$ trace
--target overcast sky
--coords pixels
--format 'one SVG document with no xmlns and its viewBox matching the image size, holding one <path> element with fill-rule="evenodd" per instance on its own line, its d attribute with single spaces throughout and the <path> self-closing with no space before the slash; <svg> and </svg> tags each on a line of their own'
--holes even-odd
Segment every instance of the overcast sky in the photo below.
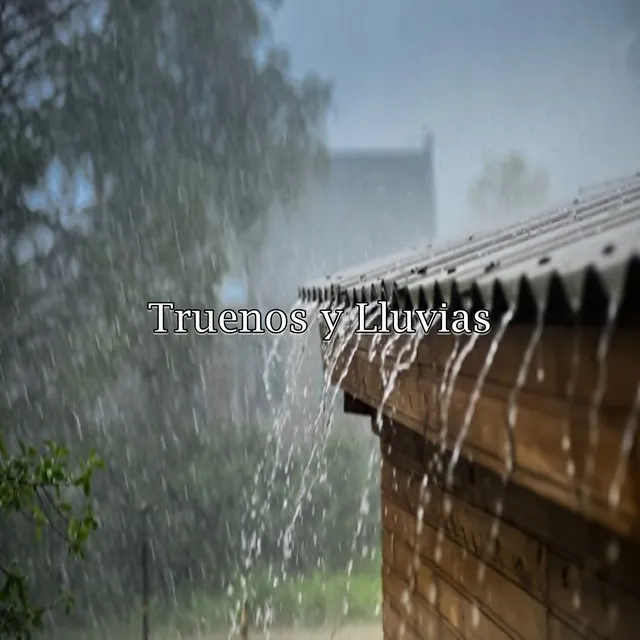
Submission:
<svg viewBox="0 0 640 640">
<path fill-rule="evenodd" d="M 425 126 L 435 131 L 439 218 L 443 235 L 455 234 L 466 217 L 466 188 L 479 172 L 485 156 L 515 149 L 548 168 L 555 197 L 572 196 L 577 187 L 640 170 L 640 77 L 630 77 L 624 59 L 631 36 L 615 7 L 617 0 L 317 0 L 288 0 L 276 21 L 275 38 L 292 52 L 296 74 L 311 69 L 334 81 L 334 107 L 329 126 L 330 145 L 337 147 L 396 147 L 418 145 Z"/>
</svg>

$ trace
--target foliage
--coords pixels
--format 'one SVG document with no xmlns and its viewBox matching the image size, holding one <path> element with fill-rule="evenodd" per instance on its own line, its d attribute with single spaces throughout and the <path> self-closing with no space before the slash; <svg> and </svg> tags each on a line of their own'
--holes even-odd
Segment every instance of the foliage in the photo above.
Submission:
<svg viewBox="0 0 640 640">
<path fill-rule="evenodd" d="M 506 214 L 520 213 L 528 209 L 542 206 L 547 202 L 549 195 L 549 178 L 544 168 L 532 166 L 522 155 L 515 152 L 511 152 L 503 157 L 490 159 L 486 162 L 480 175 L 469 190 L 469 201 L 474 210 L 484 215 L 498 216 Z"/>
<path fill-rule="evenodd" d="M 88 214 L 92 232 L 82 256 L 82 272 L 74 283 L 74 295 L 89 304 L 95 317 L 81 325 L 79 331 L 102 329 L 89 365 L 109 368 L 114 379 L 122 375 L 123 367 L 134 367 L 143 377 L 152 406 L 156 431 L 193 403 L 193 388 L 210 364 L 202 360 L 201 340 L 193 335 L 160 342 L 151 335 L 146 301 L 173 299 L 178 305 L 210 307 L 215 303 L 215 287 L 226 265 L 225 240 L 228 228 L 242 235 L 264 220 L 271 206 L 286 206 L 299 194 L 306 176 L 323 156 L 320 130 L 329 95 L 327 85 L 311 75 L 298 83 L 289 75 L 287 55 L 268 46 L 268 24 L 272 3 L 249 0 L 234 3 L 200 0 L 188 3 L 110 2 L 98 32 L 78 35 L 71 47 L 62 47 L 52 59 L 53 68 L 67 79 L 65 108 L 58 113 L 56 148 L 71 172 L 82 160 L 96 196 L 96 205 Z M 85 342 L 81 332 L 75 340 Z M 175 393 L 178 384 L 185 393 Z"/>
<path fill-rule="evenodd" d="M 72 468 L 69 463 L 69 451 L 51 442 L 45 443 L 45 451 L 41 452 L 18 439 L 18 453 L 10 453 L 0 438 L 0 509 L 4 526 L 10 526 L 9 520 L 16 515 L 26 519 L 32 524 L 37 541 L 42 539 L 45 529 L 58 535 L 72 556 L 81 557 L 90 534 L 97 530 L 97 522 L 90 502 L 91 486 L 94 470 L 102 464 L 95 454 L 77 468 Z M 43 630 L 43 616 L 47 607 L 34 602 L 28 577 L 18 563 L 0 567 L 0 636 L 5 637 L 27 638 L 35 630 Z M 69 613 L 73 602 L 72 594 L 64 592 L 58 593 L 51 606 L 64 602 Z M 73 489 L 80 489 L 83 499 L 78 499 L 78 492 Z"/>
<path fill-rule="evenodd" d="M 98 619 L 125 615 L 139 601 L 141 568 L 139 563 L 142 523 L 138 499 L 156 506 L 149 514 L 149 534 L 154 553 L 151 571 L 151 594 L 162 600 L 171 600 L 176 589 L 203 591 L 213 595 L 223 593 L 230 583 L 244 582 L 247 592 L 254 594 L 262 589 L 259 576 L 270 574 L 272 582 L 313 573 L 347 573 L 350 561 L 355 560 L 355 571 L 370 558 L 379 540 L 379 505 L 375 499 L 362 519 L 360 532 L 356 535 L 361 498 L 371 489 L 377 499 L 377 478 L 369 478 L 366 467 L 367 448 L 336 434 L 330 440 L 334 464 L 328 464 L 326 482 L 303 503 L 300 524 L 295 530 L 294 553 L 288 560 L 283 549 L 283 531 L 293 518 L 296 505 L 291 498 L 309 455 L 306 449 L 296 450 L 289 467 L 276 467 L 274 478 L 269 482 L 270 471 L 261 474 L 256 493 L 252 491 L 256 470 L 264 459 L 274 459 L 273 444 L 263 428 L 252 426 L 231 425 L 215 429 L 218 445 L 205 443 L 190 462 L 168 468 L 158 481 L 156 474 L 146 483 L 144 469 L 128 465 L 126 473 L 137 480 L 135 502 L 124 501 L 118 508 L 119 516 L 103 523 L 84 565 L 70 573 L 70 580 L 87 599 L 78 604 L 84 611 L 91 610 Z M 116 485 L 111 471 L 108 485 L 98 482 L 93 492 L 104 513 L 114 513 L 116 496 L 110 495 Z M 261 551 L 248 571 L 244 560 L 250 537 Z M 257 504 L 257 521 L 246 520 L 245 514 L 254 509 Z M 129 525 L 123 530 L 121 522 L 126 521 Z"/>
</svg>

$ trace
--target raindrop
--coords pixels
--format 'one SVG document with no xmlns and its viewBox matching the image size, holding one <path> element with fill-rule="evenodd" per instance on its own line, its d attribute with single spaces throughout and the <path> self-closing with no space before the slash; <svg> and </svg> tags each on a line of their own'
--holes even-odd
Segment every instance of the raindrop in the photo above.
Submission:
<svg viewBox="0 0 640 640">
<path fill-rule="evenodd" d="M 614 565 L 618 562 L 620 554 L 620 543 L 616 540 L 611 540 L 608 544 L 606 548 L 606 557 L 607 561 L 610 565 Z"/>
<path fill-rule="evenodd" d="M 472 606 L 471 624 L 474 629 L 477 629 L 480 625 L 480 619 L 481 615 L 479 607 L 477 603 L 478 602 L 474 602 Z"/>
<path fill-rule="evenodd" d="M 620 449 L 612 481 L 609 489 L 608 496 L 609 505 L 613 508 L 617 508 L 620 499 L 620 495 L 627 469 L 629 456 L 636 440 L 636 436 L 640 411 L 640 384 L 638 384 L 633 404 L 624 426 L 620 445 Z"/>
</svg>

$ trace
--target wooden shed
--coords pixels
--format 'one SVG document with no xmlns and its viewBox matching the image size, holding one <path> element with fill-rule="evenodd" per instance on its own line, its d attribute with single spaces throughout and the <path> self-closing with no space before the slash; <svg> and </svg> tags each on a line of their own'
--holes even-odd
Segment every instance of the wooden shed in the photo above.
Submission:
<svg viewBox="0 0 640 640">
<path fill-rule="evenodd" d="M 302 287 L 301 297 L 322 307 L 346 305 L 343 336 L 324 344 L 324 364 L 334 383 L 343 387 L 345 411 L 369 415 L 381 447 L 383 622 L 385 639 L 573 640 L 580 638 L 640 639 L 640 460 L 635 439 L 640 401 L 640 174 L 595 190 L 554 211 L 489 234 L 467 237 L 441 248 L 418 250 Z M 367 312 L 382 308 L 381 301 L 416 318 L 422 312 L 446 307 L 448 312 L 490 310 L 491 330 L 487 335 L 439 335 L 437 326 L 425 334 L 356 335 L 350 323 L 363 301 Z"/>
</svg>

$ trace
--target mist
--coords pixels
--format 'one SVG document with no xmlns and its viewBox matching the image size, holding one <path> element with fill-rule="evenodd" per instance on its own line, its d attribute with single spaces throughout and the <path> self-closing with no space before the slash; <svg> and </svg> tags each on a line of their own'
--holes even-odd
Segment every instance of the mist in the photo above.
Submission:
<svg viewBox="0 0 640 640">
<path fill-rule="evenodd" d="M 291 49 L 296 69 L 314 68 L 333 80 L 335 95 L 328 128 L 330 148 L 404 148 L 419 145 L 425 128 L 434 132 L 439 234 L 444 238 L 459 235 L 461 229 L 493 224 L 469 213 L 466 193 L 487 158 L 516 150 L 549 171 L 553 202 L 573 198 L 578 188 L 637 171 L 640 161 L 640 98 L 638 78 L 629 67 L 627 55 L 638 26 L 631 19 L 631 3 L 582 0 L 527 2 L 455 0 L 450 2 L 399 0 L 393 3 L 374 0 L 364 8 L 357 2 L 303 0 L 285 5 L 275 25 L 275 35 Z"/>
<path fill-rule="evenodd" d="M 0 636 L 21 638 L 34 631 L 48 638 L 184 638 L 261 637 L 273 630 L 277 638 L 380 638 L 382 529 L 379 429 L 383 411 L 346 415 L 340 386 L 360 339 L 347 323 L 336 331 L 337 356 L 320 339 L 317 305 L 300 299 L 300 287 L 316 281 L 320 289 L 345 270 L 358 277 L 416 249 L 428 256 L 445 242 L 541 214 L 572 200 L 580 190 L 640 171 L 640 13 L 632 0 L 284 0 L 199 0 L 140 2 L 129 0 L 8 0 L 0 3 L 0 410 Z M 297 309 L 309 318 L 308 332 L 252 335 L 154 335 L 149 305 L 169 301 L 179 310 Z M 368 355 L 391 390 L 400 368 L 400 354 L 387 376 L 384 351 L 372 338 Z"/>
</svg>

